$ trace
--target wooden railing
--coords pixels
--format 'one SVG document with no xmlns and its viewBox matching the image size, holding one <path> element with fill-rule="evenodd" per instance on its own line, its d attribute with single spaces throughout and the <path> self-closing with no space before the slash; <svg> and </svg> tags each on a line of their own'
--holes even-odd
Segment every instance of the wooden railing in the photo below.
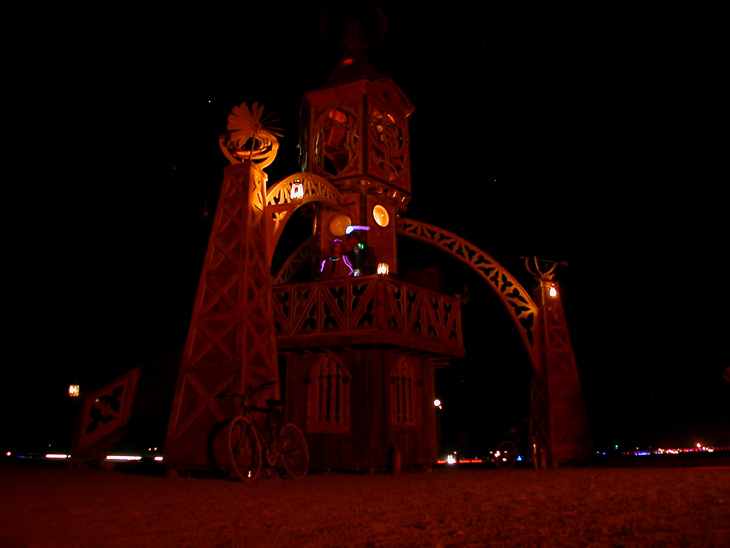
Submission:
<svg viewBox="0 0 730 548">
<path fill-rule="evenodd" d="M 461 358 L 464 354 L 461 325 L 460 300 L 382 276 L 369 276 L 300 284 L 274 286 L 273 291 L 274 315 L 278 349 L 285 349 L 373 344 L 379 343 Z"/>
</svg>

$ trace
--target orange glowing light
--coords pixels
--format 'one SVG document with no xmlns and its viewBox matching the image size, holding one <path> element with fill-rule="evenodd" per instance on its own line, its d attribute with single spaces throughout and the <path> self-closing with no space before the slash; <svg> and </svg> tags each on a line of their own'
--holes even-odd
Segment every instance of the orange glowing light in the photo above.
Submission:
<svg viewBox="0 0 730 548">
<path fill-rule="evenodd" d="M 377 267 L 377 274 L 380 275 L 387 275 L 389 271 L 389 265 L 386 263 L 379 263 Z"/>
<path fill-rule="evenodd" d="M 557 296 L 557 291 L 554 285 L 551 285 L 549 292 L 550 297 L 554 297 L 553 298 Z"/>
<path fill-rule="evenodd" d="M 68 390 L 68 395 L 73 398 L 79 397 L 80 393 L 80 389 L 79 385 L 71 384 L 73 385 L 69 385 Z"/>
</svg>

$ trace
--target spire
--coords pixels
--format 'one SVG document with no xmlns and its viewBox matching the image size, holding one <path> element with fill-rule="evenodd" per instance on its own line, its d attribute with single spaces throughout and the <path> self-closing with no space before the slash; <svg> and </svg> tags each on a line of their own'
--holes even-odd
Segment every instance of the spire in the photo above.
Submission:
<svg viewBox="0 0 730 548">
<path fill-rule="evenodd" d="M 343 32 L 342 41 L 345 52 L 335 69 L 327 81 L 324 87 L 328 87 L 361 79 L 374 80 L 380 76 L 375 70 L 366 55 L 367 46 L 369 45 L 370 39 L 360 23 L 356 21 L 350 21 Z"/>
</svg>

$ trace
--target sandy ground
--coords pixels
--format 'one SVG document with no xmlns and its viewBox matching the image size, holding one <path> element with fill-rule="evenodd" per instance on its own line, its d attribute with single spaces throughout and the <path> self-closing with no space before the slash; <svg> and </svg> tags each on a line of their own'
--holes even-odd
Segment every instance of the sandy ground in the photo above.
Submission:
<svg viewBox="0 0 730 548">
<path fill-rule="evenodd" d="M 102 470 L 71 470 L 33 465 L 1 465 L 0 470 L 0 546 L 57 546 L 61 547 L 112 546 L 380 547 L 545 546 L 699 546 L 730 547 L 730 468 L 673 467 L 669 468 L 567 468 L 540 470 L 438 469 L 428 473 L 405 473 L 399 476 L 331 473 L 311 475 L 299 481 L 271 478 L 248 484 L 217 479 L 191 478 L 170 479 Z"/>
</svg>

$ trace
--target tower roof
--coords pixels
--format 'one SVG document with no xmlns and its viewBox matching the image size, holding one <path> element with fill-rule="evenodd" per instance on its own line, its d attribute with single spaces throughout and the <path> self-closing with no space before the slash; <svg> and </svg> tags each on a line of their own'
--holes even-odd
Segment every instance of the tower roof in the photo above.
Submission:
<svg viewBox="0 0 730 548">
<path fill-rule="evenodd" d="M 345 52 L 332 74 L 331 74 L 324 87 L 329 87 L 361 79 L 374 80 L 380 76 L 373 67 L 366 55 L 367 47 L 369 43 L 369 38 L 358 21 L 350 21 L 347 25 L 342 37 L 343 44 L 345 48 Z"/>
</svg>

